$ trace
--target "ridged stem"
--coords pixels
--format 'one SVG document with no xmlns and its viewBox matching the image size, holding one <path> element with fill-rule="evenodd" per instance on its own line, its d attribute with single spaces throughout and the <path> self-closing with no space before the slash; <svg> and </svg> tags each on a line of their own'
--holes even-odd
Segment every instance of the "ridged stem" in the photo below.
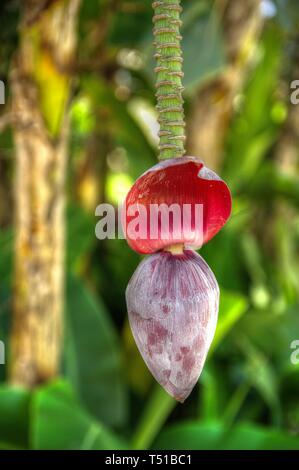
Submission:
<svg viewBox="0 0 299 470">
<path fill-rule="evenodd" d="M 183 156 L 185 152 L 184 146 L 185 138 L 185 127 L 182 92 L 183 88 L 182 83 L 183 72 L 182 71 L 182 54 L 180 29 L 181 23 L 180 16 L 182 9 L 180 4 L 180 0 L 162 0 L 153 2 L 154 15 L 153 19 L 154 27 L 153 32 L 155 40 L 154 44 L 155 48 L 155 52 L 156 66 L 155 71 L 157 76 L 156 81 L 156 93 L 157 101 L 158 119 L 160 126 L 159 136 L 160 140 L 159 147 L 159 160 Z"/>
</svg>

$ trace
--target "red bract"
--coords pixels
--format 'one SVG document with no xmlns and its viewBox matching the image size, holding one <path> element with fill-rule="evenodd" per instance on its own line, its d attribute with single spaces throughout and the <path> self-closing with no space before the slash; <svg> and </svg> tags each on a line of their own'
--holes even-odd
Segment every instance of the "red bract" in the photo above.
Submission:
<svg viewBox="0 0 299 470">
<path fill-rule="evenodd" d="M 227 185 L 212 171 L 207 168 L 200 159 L 193 157 L 182 157 L 164 161 L 156 165 L 139 177 L 129 192 L 125 202 L 123 216 L 124 232 L 131 248 L 140 253 L 144 254 L 157 252 L 171 245 L 183 243 L 186 247 L 198 248 L 204 243 L 208 242 L 225 224 L 231 213 L 231 196 Z M 152 219 L 150 215 L 153 207 L 164 205 L 170 209 L 172 205 L 181 208 L 181 215 L 188 204 L 191 209 L 189 225 L 183 227 L 183 214 L 180 220 L 181 224 L 179 228 L 174 214 L 170 216 L 169 234 L 164 234 L 161 213 L 158 217 L 156 231 L 152 234 L 151 229 Z M 198 205 L 202 207 L 202 224 L 196 216 Z M 132 223 L 139 230 L 131 232 Z M 145 208 L 145 213 L 140 213 L 140 208 Z"/>
</svg>

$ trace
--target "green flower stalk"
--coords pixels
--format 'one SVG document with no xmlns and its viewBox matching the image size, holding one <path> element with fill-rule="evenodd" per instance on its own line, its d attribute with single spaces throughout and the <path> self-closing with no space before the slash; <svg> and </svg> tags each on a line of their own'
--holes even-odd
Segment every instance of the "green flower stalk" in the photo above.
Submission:
<svg viewBox="0 0 299 470">
<path fill-rule="evenodd" d="M 159 136 L 160 140 L 159 147 L 159 160 L 183 156 L 185 152 L 184 146 L 185 138 L 185 127 L 182 92 L 183 91 L 182 80 L 183 76 L 182 65 L 183 60 L 182 57 L 180 28 L 181 24 L 180 16 L 182 9 L 180 4 L 180 0 L 164 0 L 153 2 L 154 15 L 153 19 L 154 27 L 153 32 L 155 40 L 154 44 L 156 53 L 155 51 L 156 66 L 155 71 L 157 76 L 156 81 L 156 86 L 157 90 L 156 94 L 157 100 L 158 119 L 160 126 Z"/>
</svg>

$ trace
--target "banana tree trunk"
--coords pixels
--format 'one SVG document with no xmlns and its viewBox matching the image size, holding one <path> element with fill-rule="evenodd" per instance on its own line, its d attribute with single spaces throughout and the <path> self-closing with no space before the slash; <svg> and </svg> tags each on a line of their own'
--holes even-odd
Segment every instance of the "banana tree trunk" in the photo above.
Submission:
<svg viewBox="0 0 299 470">
<path fill-rule="evenodd" d="M 246 73 L 262 24 L 262 19 L 260 11 L 261 0 L 216 0 L 216 11 L 221 20 L 221 24 L 224 37 L 224 43 L 226 51 L 227 63 L 223 72 L 205 83 L 199 90 L 195 99 L 187 129 L 187 144 L 188 154 L 200 156 L 210 168 L 218 170 L 221 165 L 221 156 L 224 138 L 228 127 L 233 110 L 234 100 L 242 86 Z"/>
<path fill-rule="evenodd" d="M 16 154 L 15 185 L 15 263 L 14 296 L 11 349 L 10 378 L 12 382 L 30 387 L 54 377 L 58 373 L 61 345 L 63 305 L 64 275 L 64 191 L 68 136 L 68 107 L 70 98 L 71 78 L 69 72 L 74 56 L 76 40 L 76 23 L 80 0 L 56 0 L 43 3 L 47 6 L 41 9 L 39 0 L 26 0 L 20 30 L 20 46 L 11 71 L 12 107 L 18 118 L 14 128 L 14 135 Z"/>
</svg>

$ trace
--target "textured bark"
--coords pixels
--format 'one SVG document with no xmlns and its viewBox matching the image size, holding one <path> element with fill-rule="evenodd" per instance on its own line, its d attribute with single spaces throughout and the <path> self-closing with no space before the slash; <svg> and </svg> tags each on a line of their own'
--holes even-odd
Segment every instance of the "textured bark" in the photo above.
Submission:
<svg viewBox="0 0 299 470">
<path fill-rule="evenodd" d="M 207 166 L 217 171 L 221 165 L 221 157 L 223 142 L 233 110 L 234 99 L 241 89 L 252 53 L 262 25 L 262 19 L 260 13 L 260 0 L 220 0 L 215 3 L 218 8 L 217 13 L 221 19 L 227 61 L 227 65 L 222 73 L 208 81 L 200 88 L 194 101 L 190 119 L 188 123 L 187 142 L 188 154 L 203 158 Z"/>
<path fill-rule="evenodd" d="M 69 98 L 70 78 L 65 71 L 68 65 L 73 59 L 76 38 L 75 29 L 79 0 L 44 2 L 44 9 L 35 9 L 35 17 L 31 16 L 35 6 L 42 3 L 30 0 L 25 6 L 20 34 L 20 46 L 11 74 L 12 100 L 13 111 L 19 118 L 14 127 L 16 154 L 15 197 L 15 282 L 10 373 L 12 382 L 28 386 L 33 386 L 56 375 L 59 367 L 62 326 L 64 278 L 63 273 L 64 247 L 64 186 L 67 155 L 68 129 L 67 111 Z"/>
</svg>

